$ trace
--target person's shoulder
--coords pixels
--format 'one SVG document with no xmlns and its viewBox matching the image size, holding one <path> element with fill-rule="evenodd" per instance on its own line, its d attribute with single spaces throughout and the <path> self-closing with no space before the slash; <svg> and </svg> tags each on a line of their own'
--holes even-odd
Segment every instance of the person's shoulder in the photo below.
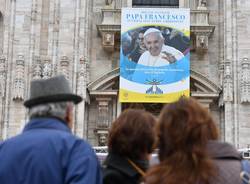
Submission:
<svg viewBox="0 0 250 184">
<path fill-rule="evenodd" d="M 148 58 L 150 53 L 148 52 L 150 51 L 145 51 L 140 57 L 138 61 L 138 65 L 139 64 L 146 62 L 144 60 Z"/>
<path fill-rule="evenodd" d="M 126 180 L 126 178 L 122 173 L 115 169 L 110 167 L 105 167 L 107 168 L 103 168 L 103 183 L 106 184 L 113 184 L 113 183 L 115 184 L 119 183 L 120 184 L 124 183 Z"/>
</svg>

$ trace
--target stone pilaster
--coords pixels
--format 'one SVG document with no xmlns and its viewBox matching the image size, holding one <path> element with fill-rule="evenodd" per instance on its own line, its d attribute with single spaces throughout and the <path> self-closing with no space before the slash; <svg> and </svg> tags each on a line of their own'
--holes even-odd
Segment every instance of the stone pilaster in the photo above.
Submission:
<svg viewBox="0 0 250 184">
<path fill-rule="evenodd" d="M 50 59 L 49 58 L 45 58 L 43 65 L 43 69 L 42 73 L 43 79 L 46 79 L 52 77 L 53 64 L 52 64 Z"/>
<path fill-rule="evenodd" d="M 16 61 L 15 71 L 14 86 L 13 100 L 17 101 L 21 101 L 24 100 L 25 86 L 24 69 L 25 65 L 23 64 L 25 63 L 24 56 L 22 55 L 18 55 L 18 57 Z"/>
<path fill-rule="evenodd" d="M 2 96 L 3 98 L 5 94 L 5 90 L 6 74 L 6 65 L 5 61 L 6 63 L 6 59 L 3 55 L 1 56 L 0 57 L 0 101 L 2 101 Z"/>
<path fill-rule="evenodd" d="M 242 59 L 241 68 L 241 97 L 240 96 L 241 103 L 245 103 L 250 102 L 250 76 L 249 78 L 250 72 L 250 66 L 249 59 L 246 57 Z"/>
<path fill-rule="evenodd" d="M 32 68 L 32 79 L 41 79 L 42 75 L 42 71 L 41 58 L 37 56 L 38 57 L 35 57 Z"/>
<path fill-rule="evenodd" d="M 4 100 L 6 85 L 6 62 L 5 64 L 6 60 L 5 58 L 2 54 L 2 56 L 0 56 L 0 141 L 2 138 L 3 120 L 4 114 L 3 115 L 4 111 L 3 113 L 4 105 Z"/>
<path fill-rule="evenodd" d="M 60 60 L 60 72 L 58 73 L 63 74 L 69 81 L 69 62 L 70 62 L 68 57 L 66 56 L 62 56 Z"/>
</svg>

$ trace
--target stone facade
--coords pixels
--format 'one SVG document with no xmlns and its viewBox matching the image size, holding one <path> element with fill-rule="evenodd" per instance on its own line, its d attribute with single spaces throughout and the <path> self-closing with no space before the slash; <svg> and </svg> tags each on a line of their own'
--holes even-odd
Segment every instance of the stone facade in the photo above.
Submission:
<svg viewBox="0 0 250 184">
<path fill-rule="evenodd" d="M 127 105 L 118 103 L 119 70 L 120 21 L 121 7 L 132 7 L 132 0 L 19 0 L 0 0 L 0 138 L 5 139 L 19 133 L 27 120 L 27 110 L 22 106 L 24 99 L 28 98 L 29 81 L 33 79 L 47 78 L 60 73 L 66 75 L 75 92 L 83 97 L 84 101 L 75 108 L 75 123 L 72 131 L 77 135 L 88 140 L 93 145 L 105 145 L 108 130 L 112 122 Z M 250 0 L 226 0 L 222 1 L 218 0 L 209 1 L 203 0 L 179 0 L 179 8 L 191 8 L 191 36 L 192 40 L 191 51 L 191 95 L 197 99 L 210 110 L 218 124 L 221 134 L 221 139 L 232 143 L 239 147 L 246 147 L 250 140 L 250 124 L 249 120 L 250 114 L 250 49 L 250 35 L 249 18 Z M 137 104 L 156 114 L 159 113 L 161 106 L 154 104 Z"/>
</svg>

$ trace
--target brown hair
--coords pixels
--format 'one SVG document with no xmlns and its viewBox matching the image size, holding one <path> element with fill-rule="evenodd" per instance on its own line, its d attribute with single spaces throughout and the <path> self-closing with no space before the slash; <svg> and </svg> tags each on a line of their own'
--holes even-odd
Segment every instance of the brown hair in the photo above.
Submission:
<svg viewBox="0 0 250 184">
<path fill-rule="evenodd" d="M 153 115 L 143 110 L 133 109 L 127 109 L 122 112 L 120 116 L 114 121 L 110 130 L 108 140 L 108 147 L 109 151 L 132 159 L 141 159 L 144 155 L 153 151 L 153 146 L 155 142 L 155 138 L 156 136 L 154 128 L 156 121 Z"/>
<path fill-rule="evenodd" d="M 214 165 L 208 155 L 206 148 L 208 140 L 214 140 L 218 139 L 218 132 L 215 123 L 207 110 L 200 105 L 197 101 L 191 98 L 188 99 L 183 97 L 178 101 L 174 103 L 166 105 L 161 112 L 157 129 L 158 133 L 158 140 L 160 164 L 149 171 L 146 177 L 147 184 L 169 184 L 184 183 L 188 184 L 201 183 L 209 184 L 209 179 L 216 174 Z"/>
</svg>

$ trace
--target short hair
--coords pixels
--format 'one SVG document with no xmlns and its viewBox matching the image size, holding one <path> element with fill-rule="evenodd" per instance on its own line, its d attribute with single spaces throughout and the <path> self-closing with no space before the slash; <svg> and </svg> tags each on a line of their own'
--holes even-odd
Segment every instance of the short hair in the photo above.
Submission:
<svg viewBox="0 0 250 184">
<path fill-rule="evenodd" d="M 135 109 L 127 109 L 122 112 L 118 118 L 114 121 L 110 130 L 108 138 L 108 148 L 110 152 L 133 159 L 140 159 L 147 153 L 152 153 L 154 149 L 155 140 L 156 136 L 154 127 L 156 123 L 156 121 L 153 115 L 143 110 Z"/>
<path fill-rule="evenodd" d="M 67 107 L 70 105 L 72 105 L 72 102 L 55 102 L 53 103 L 49 103 L 37 105 L 30 108 L 28 114 L 29 112 L 29 116 L 31 120 L 33 118 L 46 117 L 55 117 L 60 119 L 65 120 L 65 118 L 67 111 Z"/>
</svg>

